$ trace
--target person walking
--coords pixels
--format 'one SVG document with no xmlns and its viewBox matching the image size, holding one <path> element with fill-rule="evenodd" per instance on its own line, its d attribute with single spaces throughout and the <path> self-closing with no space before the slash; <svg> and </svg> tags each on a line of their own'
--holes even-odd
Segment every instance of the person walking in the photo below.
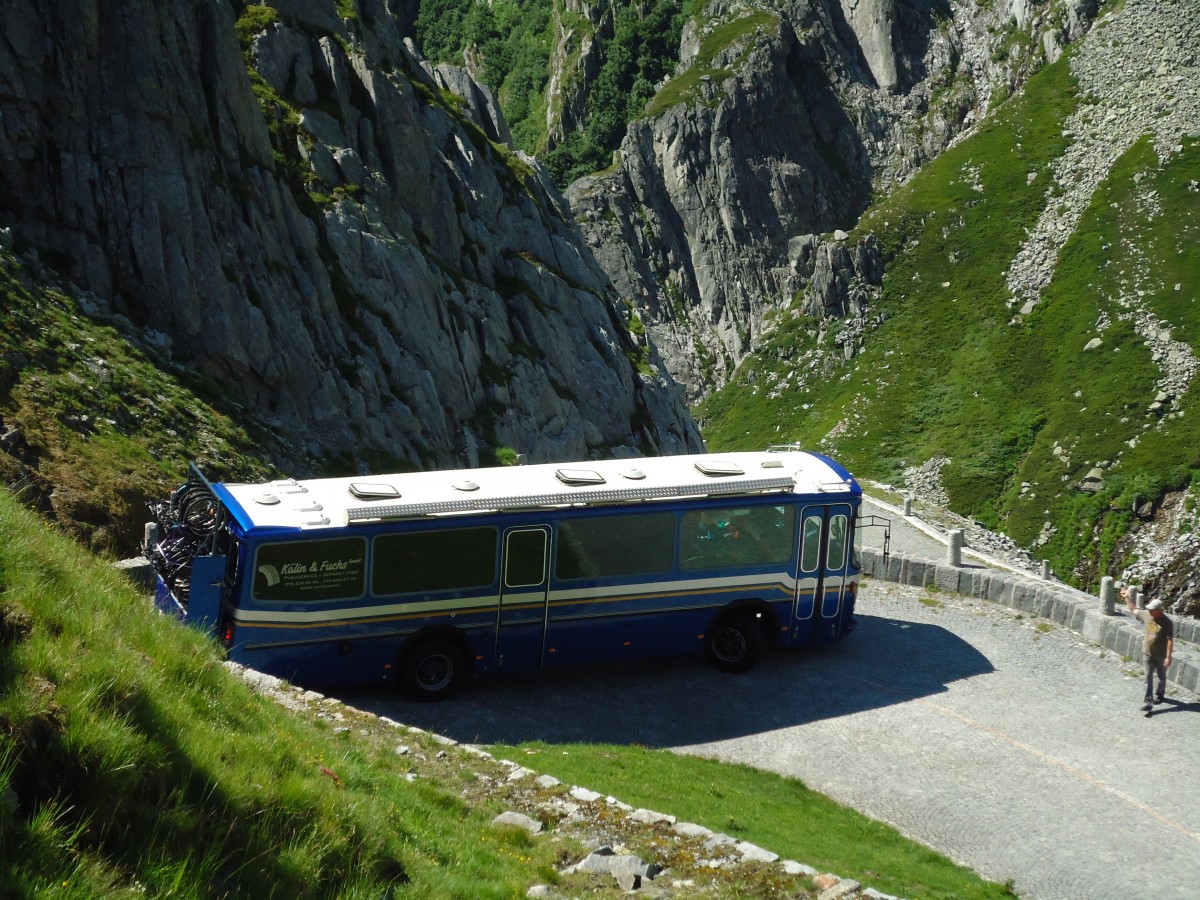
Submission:
<svg viewBox="0 0 1200 900">
<path fill-rule="evenodd" d="M 1145 624 L 1144 658 L 1146 681 L 1143 709 L 1147 716 L 1151 715 L 1154 703 L 1164 703 L 1166 684 L 1166 673 L 1171 664 L 1173 652 L 1173 622 L 1164 613 L 1162 601 L 1156 598 L 1148 602 L 1145 609 L 1137 609 L 1128 588 L 1123 588 L 1121 593 L 1129 610 L 1137 619 Z M 1156 673 L 1158 681 L 1157 693 L 1154 689 Z"/>
</svg>

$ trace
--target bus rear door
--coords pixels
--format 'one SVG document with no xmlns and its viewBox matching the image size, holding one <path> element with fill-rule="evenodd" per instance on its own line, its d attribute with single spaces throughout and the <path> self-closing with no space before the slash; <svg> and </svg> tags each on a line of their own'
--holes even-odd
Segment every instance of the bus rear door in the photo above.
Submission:
<svg viewBox="0 0 1200 900">
<path fill-rule="evenodd" d="M 820 615 L 814 639 L 819 643 L 832 642 L 842 637 L 846 619 L 843 613 L 843 605 L 849 602 L 847 592 L 851 586 L 851 581 L 848 577 L 849 554 L 851 534 L 852 510 L 848 504 L 838 504 L 826 507 L 826 538 L 823 550 L 823 578 Z"/>
<path fill-rule="evenodd" d="M 843 619 L 841 612 L 844 595 L 850 584 L 847 573 L 851 511 L 849 504 L 807 505 L 802 512 L 796 595 L 789 645 L 797 647 L 810 642 L 825 643 L 835 641 L 842 635 Z"/>
<path fill-rule="evenodd" d="M 550 531 L 546 526 L 507 528 L 503 535 L 501 594 L 497 621 L 495 659 L 496 669 L 509 672 L 541 669 L 544 650 L 548 595 L 548 566 Z"/>
<path fill-rule="evenodd" d="M 219 556 L 197 556 L 193 559 L 187 612 L 189 624 L 211 633 L 216 633 L 221 616 L 227 561 L 226 555 Z"/>
</svg>

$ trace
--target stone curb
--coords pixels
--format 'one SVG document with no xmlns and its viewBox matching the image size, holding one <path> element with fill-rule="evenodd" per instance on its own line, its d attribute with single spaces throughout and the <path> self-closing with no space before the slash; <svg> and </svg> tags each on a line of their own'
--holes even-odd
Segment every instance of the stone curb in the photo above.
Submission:
<svg viewBox="0 0 1200 900">
<path fill-rule="evenodd" d="M 398 731 L 427 737 L 436 743 L 498 764 L 508 770 L 505 781 L 515 783 L 530 779 L 540 788 L 568 796 L 582 804 L 607 806 L 620 812 L 627 820 L 643 825 L 662 825 L 679 836 L 703 841 L 704 848 L 715 855 L 708 862 L 709 868 L 720 868 L 748 863 L 778 865 L 785 875 L 812 879 L 819 893 L 818 900 L 834 900 L 838 898 L 866 897 L 872 900 L 903 900 L 832 873 L 824 873 L 803 863 L 782 859 L 772 851 L 693 823 L 679 822 L 675 816 L 629 805 L 615 798 L 578 786 L 568 787 L 555 777 L 538 773 L 515 762 L 497 757 L 484 748 L 344 704 L 335 698 L 292 685 L 274 676 L 263 674 L 238 663 L 224 662 L 225 668 L 242 679 L 256 692 L 293 711 L 321 706 L 342 707 L 373 718 L 383 725 Z M 602 848 L 571 867 L 578 870 L 612 874 L 625 892 L 632 895 L 663 871 L 656 863 L 645 864 L 634 856 L 614 854 L 612 848 Z M 493 823 L 520 828 L 533 836 L 548 833 L 540 820 L 514 810 L 505 810 L 492 819 Z M 560 896 L 548 885 L 533 885 L 525 896 L 554 898 Z M 687 896 L 668 888 L 658 893 L 648 892 L 645 896 Z M 408 755 L 412 748 L 402 743 L 396 749 L 397 755 Z M 614 864 L 601 867 L 599 857 L 606 857 Z M 300 706 L 287 701 L 289 697 L 299 699 Z M 0 794 L 0 809 L 5 798 Z M 418 777 L 410 773 L 409 781 Z"/>
<path fill-rule="evenodd" d="M 641 808 L 636 809 L 612 797 L 578 786 L 572 786 L 567 792 L 574 800 L 590 804 L 604 804 L 621 810 L 629 821 L 649 825 L 663 824 L 678 835 L 705 840 L 705 849 L 731 848 L 736 856 L 724 861 L 715 858 L 709 863 L 713 867 L 743 863 L 778 864 L 786 875 L 813 878 L 820 892 L 817 900 L 833 900 L 863 896 L 878 900 L 902 900 L 871 888 L 863 889 L 859 882 L 830 873 L 820 873 L 816 868 L 791 860 L 782 860 L 776 853 L 690 822 L 679 822 L 674 816 Z M 663 869 L 654 863 L 647 867 L 638 857 L 613 855 L 611 848 L 603 848 L 571 867 L 576 870 L 615 874 L 626 893 L 637 893 L 643 880 L 652 880 Z M 517 763 L 497 757 L 479 746 L 454 740 L 414 726 L 406 725 L 379 715 L 380 723 L 416 734 L 427 735 L 445 745 L 456 745 L 469 754 L 494 761 L 510 769 L 509 782 L 536 774 Z M 542 832 L 541 823 L 523 814 L 509 812 L 496 817 L 493 821 L 525 828 L 532 836 Z M 620 873 L 610 872 L 610 868 L 592 860 L 598 855 L 606 855 L 619 864 L 639 867 L 637 881 L 620 881 Z M 552 776 L 542 775 L 536 780 L 541 788 L 563 788 L 562 782 Z M 531 889 L 527 896 L 557 896 L 542 884 Z"/>
<path fill-rule="evenodd" d="M 863 548 L 860 552 L 864 574 L 887 581 L 957 593 L 993 602 L 1040 617 L 1050 619 L 1125 657 L 1140 660 L 1143 637 L 1143 627 L 1122 609 L 1111 615 L 1104 614 L 1097 597 L 1066 585 L 1029 576 L 972 565 L 957 567 L 931 560 L 894 554 L 886 555 L 874 548 Z M 1181 642 L 1195 643 L 1200 637 L 1200 623 L 1189 619 L 1173 619 L 1177 628 L 1174 657 L 1167 679 L 1189 692 L 1200 693 L 1200 655 L 1191 647 L 1181 647 Z"/>
</svg>

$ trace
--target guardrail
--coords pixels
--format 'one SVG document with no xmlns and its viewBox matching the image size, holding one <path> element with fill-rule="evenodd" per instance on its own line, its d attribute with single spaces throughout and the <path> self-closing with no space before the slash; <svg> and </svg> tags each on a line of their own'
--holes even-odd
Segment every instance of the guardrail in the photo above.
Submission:
<svg viewBox="0 0 1200 900">
<path fill-rule="evenodd" d="M 957 593 L 989 601 L 1057 622 L 1121 656 L 1141 661 L 1145 629 L 1123 609 L 1114 609 L 1111 602 L 1061 583 L 973 564 L 952 565 L 944 562 L 892 554 L 885 555 L 874 548 L 862 548 L 860 554 L 865 574 L 882 580 Z M 1192 647 L 1181 647 L 1182 642 L 1193 644 L 1200 642 L 1200 621 L 1172 616 L 1176 629 L 1175 654 L 1167 676 L 1169 681 L 1193 693 L 1200 693 L 1200 654 Z"/>
</svg>

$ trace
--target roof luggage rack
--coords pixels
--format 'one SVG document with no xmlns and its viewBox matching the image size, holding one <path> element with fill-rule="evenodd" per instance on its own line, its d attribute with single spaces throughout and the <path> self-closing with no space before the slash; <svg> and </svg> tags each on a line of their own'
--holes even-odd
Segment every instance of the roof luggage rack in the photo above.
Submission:
<svg viewBox="0 0 1200 900">
<path fill-rule="evenodd" d="M 789 475 L 723 482 L 680 484 L 664 486 L 635 486 L 619 488 L 594 488 L 589 485 L 581 485 L 579 490 L 536 494 L 474 497 L 445 501 L 382 504 L 345 510 L 345 523 L 390 519 L 415 518 L 431 515 L 498 510 L 509 510 L 578 505 L 598 505 L 687 496 L 723 496 L 793 490 L 795 480 Z"/>
</svg>

